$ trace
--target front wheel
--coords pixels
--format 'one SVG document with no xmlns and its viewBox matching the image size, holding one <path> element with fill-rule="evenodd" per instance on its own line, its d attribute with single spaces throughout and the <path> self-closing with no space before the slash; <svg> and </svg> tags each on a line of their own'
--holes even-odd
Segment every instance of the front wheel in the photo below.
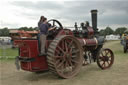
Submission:
<svg viewBox="0 0 128 85">
<path fill-rule="evenodd" d="M 105 49 L 101 49 L 101 51 L 100 51 L 98 56 L 97 57 L 97 65 L 102 69 L 106 69 L 111 67 L 114 61 L 114 55 L 112 51 L 110 49 L 106 48 Z"/>
</svg>

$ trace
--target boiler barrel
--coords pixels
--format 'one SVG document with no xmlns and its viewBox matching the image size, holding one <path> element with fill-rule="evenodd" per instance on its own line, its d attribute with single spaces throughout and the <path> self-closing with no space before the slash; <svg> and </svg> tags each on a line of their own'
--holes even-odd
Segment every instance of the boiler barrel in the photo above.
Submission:
<svg viewBox="0 0 128 85">
<path fill-rule="evenodd" d="M 95 38 L 90 39 L 82 38 L 80 39 L 78 39 L 83 47 L 85 46 L 88 47 L 92 46 L 96 48 L 95 49 L 97 48 L 98 44 L 98 40 Z"/>
</svg>

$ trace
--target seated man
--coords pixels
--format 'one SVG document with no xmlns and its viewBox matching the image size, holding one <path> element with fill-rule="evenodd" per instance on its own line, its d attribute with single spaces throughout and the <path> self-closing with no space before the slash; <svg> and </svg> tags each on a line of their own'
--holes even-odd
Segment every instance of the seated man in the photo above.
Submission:
<svg viewBox="0 0 128 85">
<path fill-rule="evenodd" d="M 49 27 L 47 22 L 47 18 L 43 17 L 43 19 L 42 17 L 40 21 L 42 22 L 39 22 L 38 27 L 39 25 L 40 33 L 40 39 L 41 47 L 41 51 L 39 55 L 40 56 L 46 56 L 47 54 L 45 52 L 45 45 L 47 33 L 49 31 L 55 29 L 55 27 L 51 28 Z"/>
</svg>

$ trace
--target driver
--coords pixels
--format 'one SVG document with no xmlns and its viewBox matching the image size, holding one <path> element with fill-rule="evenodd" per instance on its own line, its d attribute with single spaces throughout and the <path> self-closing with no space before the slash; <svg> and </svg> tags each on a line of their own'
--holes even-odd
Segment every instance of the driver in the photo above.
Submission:
<svg viewBox="0 0 128 85">
<path fill-rule="evenodd" d="M 56 27 L 51 28 L 47 22 L 47 18 L 43 17 L 41 21 L 40 25 L 38 25 L 40 30 L 40 39 L 41 47 L 41 51 L 39 55 L 40 56 L 46 56 L 47 54 L 45 52 L 45 44 L 46 40 L 47 32 L 56 28 Z"/>
</svg>

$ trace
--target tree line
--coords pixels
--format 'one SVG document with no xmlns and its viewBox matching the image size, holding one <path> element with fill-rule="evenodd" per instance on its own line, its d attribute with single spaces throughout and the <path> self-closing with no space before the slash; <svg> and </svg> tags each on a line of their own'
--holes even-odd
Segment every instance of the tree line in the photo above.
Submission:
<svg viewBox="0 0 128 85">
<path fill-rule="evenodd" d="M 102 36 L 104 36 L 112 34 L 118 35 L 122 35 L 127 28 L 128 30 L 128 28 L 124 27 L 120 27 L 115 30 L 115 31 L 110 27 L 106 27 L 106 28 L 99 31 L 99 34 Z M 7 28 L 4 28 L 0 29 L 0 36 L 9 36 L 9 29 Z M 38 27 L 21 27 L 16 29 L 21 30 L 29 31 L 38 30 Z"/>
<path fill-rule="evenodd" d="M 0 29 L 0 36 L 9 36 L 9 29 L 7 27 L 5 28 Z M 38 27 L 21 27 L 16 29 L 18 29 L 18 30 L 31 31 L 38 30 Z"/>
<path fill-rule="evenodd" d="M 106 27 L 106 29 L 103 29 L 99 31 L 100 35 L 104 36 L 113 34 L 116 35 L 120 35 L 121 36 L 124 32 L 124 31 L 128 29 L 128 28 L 124 27 L 120 27 L 118 28 L 114 31 L 111 27 Z"/>
</svg>

